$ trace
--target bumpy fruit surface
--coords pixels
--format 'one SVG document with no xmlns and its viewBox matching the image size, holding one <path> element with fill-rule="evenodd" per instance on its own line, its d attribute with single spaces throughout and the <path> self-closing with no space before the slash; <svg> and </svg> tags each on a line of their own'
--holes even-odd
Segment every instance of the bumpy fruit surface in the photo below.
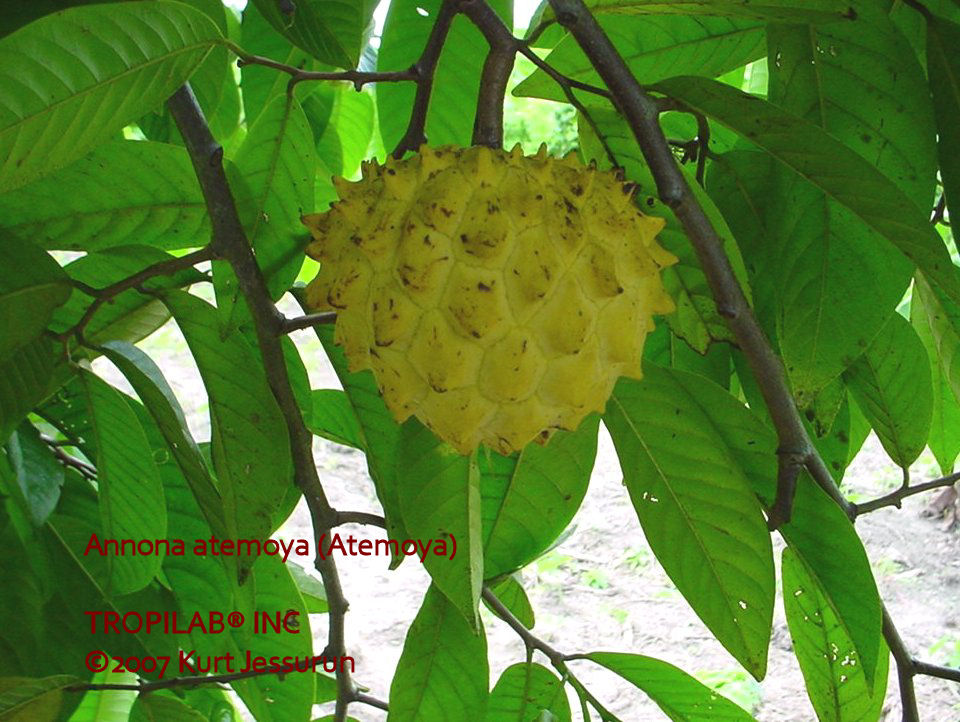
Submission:
<svg viewBox="0 0 960 722">
<path fill-rule="evenodd" d="M 677 260 L 654 241 L 665 221 L 639 213 L 632 200 L 632 189 L 618 175 L 584 166 L 575 158 L 524 157 L 518 146 L 512 153 L 487 148 L 426 148 L 405 160 L 365 164 L 360 182 L 335 181 L 341 199 L 328 212 L 303 217 L 315 240 L 306 251 L 323 265 L 307 289 L 307 303 L 315 310 L 337 310 L 335 341 L 343 347 L 352 371 L 372 369 L 388 408 L 401 423 L 413 414 L 461 453 L 469 453 L 482 442 L 505 454 L 521 448 L 533 439 L 544 442 L 555 429 L 574 429 L 591 411 L 602 411 L 619 375 L 640 378 L 642 349 L 654 313 L 670 313 L 674 308 L 660 281 L 660 270 Z"/>
</svg>

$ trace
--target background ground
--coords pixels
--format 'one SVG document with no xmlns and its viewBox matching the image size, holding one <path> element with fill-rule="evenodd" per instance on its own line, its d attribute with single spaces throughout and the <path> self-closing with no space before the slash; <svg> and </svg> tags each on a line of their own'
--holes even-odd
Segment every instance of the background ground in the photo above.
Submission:
<svg viewBox="0 0 960 722">
<path fill-rule="evenodd" d="M 766 680 L 757 684 L 713 638 L 666 577 L 646 543 L 624 488 L 612 443 L 601 426 L 599 450 L 588 494 L 572 525 L 572 535 L 521 574 L 536 615 L 535 633 L 563 652 L 624 651 L 659 657 L 702 679 L 752 712 L 761 722 L 798 722 L 816 719 L 803 688 L 780 604 L 776 612 Z M 867 515 L 858 522 L 882 595 L 912 653 L 934 663 L 960 665 L 960 534 L 943 532 L 941 523 L 919 517 L 931 494 L 908 498 L 902 510 L 889 508 Z M 385 699 L 407 630 L 428 585 L 428 576 L 418 561 L 408 560 L 392 573 L 383 559 L 357 557 L 341 562 L 339 568 L 351 607 L 347 620 L 348 652 L 356 658 L 356 679 L 377 696 Z M 177 327 L 172 322 L 142 345 L 160 365 L 183 405 L 197 440 L 209 439 L 208 411 L 202 384 Z M 317 439 L 315 451 L 321 478 L 334 507 L 380 512 L 362 454 Z M 667 719 L 654 704 L 614 675 L 582 662 L 573 665 L 574 672 L 609 709 L 627 722 Z M 862 498 L 871 498 L 897 487 L 901 477 L 872 436 L 847 474 L 843 489 Z M 923 677 L 916 679 L 923 722 L 960 722 L 960 685 Z M 522 644 L 509 628 L 482 608 L 488 639 L 492 684 L 504 668 L 525 658 Z M 339 387 L 312 332 L 300 332 L 294 337 L 308 366 L 313 388 Z M 311 537 L 307 508 L 301 505 L 277 534 L 278 539 Z M 912 471 L 916 481 L 939 476 L 929 454 L 923 455 Z M 889 687 L 884 720 L 900 719 L 895 676 Z M 311 617 L 317 650 L 324 647 L 326 624 L 323 614 Z M 386 716 L 370 708 L 357 706 L 351 710 L 359 720 L 382 720 Z M 97 361 L 96 368 L 122 387 L 123 383 L 106 361 Z M 379 531 L 358 526 L 345 528 L 360 538 L 377 538 Z"/>
</svg>

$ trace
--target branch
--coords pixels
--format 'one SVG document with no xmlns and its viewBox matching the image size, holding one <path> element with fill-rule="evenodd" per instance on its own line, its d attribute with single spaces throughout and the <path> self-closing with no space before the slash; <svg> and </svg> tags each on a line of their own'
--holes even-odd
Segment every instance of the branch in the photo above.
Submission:
<svg viewBox="0 0 960 722">
<path fill-rule="evenodd" d="M 82 292 L 95 298 L 76 325 L 57 335 L 58 340 L 65 341 L 74 334 L 83 342 L 83 331 L 103 304 L 123 292 L 140 286 L 148 280 L 158 276 L 170 275 L 192 267 L 198 263 L 212 259 L 214 255 L 212 245 L 205 247 L 180 257 L 173 257 L 149 266 L 130 276 L 101 289 L 94 289 L 84 284 L 74 284 Z"/>
<path fill-rule="evenodd" d="M 225 45 L 238 57 L 237 65 L 241 68 L 248 65 L 257 65 L 266 67 L 291 75 L 289 85 L 293 86 L 300 82 L 313 80 L 344 81 L 352 83 L 357 91 L 361 90 L 364 85 L 369 83 L 414 81 L 418 81 L 418 75 L 414 68 L 400 71 L 366 72 L 351 70 L 330 72 L 324 71 L 308 71 L 261 56 L 248 53 L 230 41 L 225 41 Z"/>
<path fill-rule="evenodd" d="M 905 484 L 898 489 L 888 494 L 873 500 L 858 504 L 853 504 L 855 517 L 889 506 L 901 507 L 902 500 L 913 495 L 940 488 L 949 486 L 960 480 L 960 472 L 944 477 L 914 485 Z"/>
<path fill-rule="evenodd" d="M 75 469 L 88 480 L 96 480 L 98 473 L 96 467 L 65 452 L 62 447 L 66 445 L 73 446 L 71 442 L 64 442 L 53 439 L 41 433 L 41 439 L 51 450 L 60 463 L 67 467 Z"/>
<path fill-rule="evenodd" d="M 514 630 L 524 643 L 527 650 L 528 663 L 533 649 L 541 652 L 548 658 L 552 665 L 561 675 L 562 679 L 573 687 L 582 701 L 586 700 L 595 708 L 600 715 L 602 720 L 617 721 L 616 717 L 610 712 L 593 696 L 567 667 L 566 662 L 577 659 L 588 659 L 583 655 L 564 655 L 529 631 L 509 610 L 499 599 L 490 588 L 485 586 L 482 592 L 482 597 L 503 621 Z M 583 718 L 590 719 L 586 713 Z"/>
<path fill-rule="evenodd" d="M 359 511 L 337 511 L 334 526 L 338 526 L 351 523 L 375 526 L 386 529 L 386 523 L 384 517 L 371 513 Z"/>
<path fill-rule="evenodd" d="M 311 328 L 317 325 L 330 324 L 335 323 L 337 316 L 336 312 L 322 312 L 318 313 L 306 314 L 298 317 L 281 319 L 281 333 L 286 334 L 298 330 Z"/>
<path fill-rule="evenodd" d="M 515 45 L 510 42 L 504 42 L 502 37 L 492 33 L 486 37 L 490 48 L 482 70 L 472 141 L 474 145 L 482 145 L 497 149 L 503 146 L 503 119 L 504 99 L 510 74 L 513 68 L 516 54 Z"/>
<path fill-rule="evenodd" d="M 932 212 L 930 222 L 933 224 L 951 225 L 945 220 L 946 208 L 946 196 L 944 191 L 941 195 Z"/>
<path fill-rule="evenodd" d="M 420 57 L 411 69 L 414 73 L 417 85 L 411 117 L 406 132 L 392 153 L 393 157 L 399 159 L 408 151 L 415 151 L 426 142 L 425 127 L 436 67 L 444 44 L 453 20 L 457 13 L 456 0 L 442 0 L 436 20 Z"/>
<path fill-rule="evenodd" d="M 184 85 L 168 100 L 168 106 L 186 145 L 205 199 L 213 233 L 211 245 L 218 257 L 224 258 L 231 266 L 251 313 L 268 383 L 282 413 L 289 438 L 296 482 L 306 498 L 316 537 L 329 533 L 336 516 L 325 495 L 312 454 L 312 435 L 306 427 L 291 386 L 279 337 L 283 328 L 283 317 L 272 303 L 263 277 L 238 216 L 235 202 L 222 165 L 223 150 L 214 140 L 201 110 L 189 85 Z M 345 657 L 344 618 L 349 605 L 344 596 L 336 565 L 332 557 L 324 559 L 317 556 L 315 565 L 322 578 L 329 606 L 328 652 L 332 656 Z M 356 692 L 348 671 L 344 669 L 336 674 L 338 689 L 335 718 L 339 722 L 346 719 L 347 709 Z"/>
</svg>

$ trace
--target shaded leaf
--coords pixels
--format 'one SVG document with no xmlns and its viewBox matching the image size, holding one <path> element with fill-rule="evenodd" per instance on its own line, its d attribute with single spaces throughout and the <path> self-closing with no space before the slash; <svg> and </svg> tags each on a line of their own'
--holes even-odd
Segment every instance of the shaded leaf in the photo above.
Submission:
<svg viewBox="0 0 960 722">
<path fill-rule="evenodd" d="M 894 245 L 956 300 L 960 298 L 960 284 L 954 274 L 947 250 L 939 236 L 927 221 L 925 215 L 896 184 L 878 171 L 872 164 L 809 121 L 779 110 L 776 106 L 726 85 L 704 78 L 685 76 L 659 82 L 655 88 L 685 102 L 697 111 L 710 115 L 755 143 L 825 192 L 828 196 L 847 207 Z"/>
<path fill-rule="evenodd" d="M 121 393 L 89 371 L 80 371 L 89 402 L 97 444 L 96 461 L 102 536 L 111 539 L 155 540 L 166 537 L 166 517 L 163 490 L 157 468 L 143 428 Z M 135 592 L 148 584 L 159 571 L 162 557 L 157 555 L 107 555 L 111 592 L 121 594 Z"/>
<path fill-rule="evenodd" d="M 11 464 L 31 521 L 35 527 L 44 524 L 56 506 L 60 496 L 60 491 L 65 479 L 64 468 L 42 440 L 37 429 L 28 423 L 22 423 L 8 443 L 8 457 Z"/>
<path fill-rule="evenodd" d="M 60 709 L 63 688 L 83 681 L 78 678 L 68 675 L 55 675 L 39 679 L 4 677 L 0 678 L 0 719 L 16 722 L 43 722 L 55 720 Z"/>
<path fill-rule="evenodd" d="M 851 19 L 857 15 L 849 4 L 840 0 L 764 0 L 757 2 L 745 0 L 676 0 L 669 2 L 659 0 L 587 0 L 586 5 L 595 14 L 611 13 L 616 15 L 645 14 L 659 15 L 670 14 L 742 17 L 764 20 L 826 22 Z M 543 15 L 544 20 L 554 18 L 552 11 L 548 6 Z"/>
<path fill-rule="evenodd" d="M 344 391 L 333 389 L 319 389 L 311 391 L 312 405 L 312 413 L 305 419 L 310 432 L 336 443 L 364 450 L 363 432 L 360 423 L 347 395 Z"/>
<path fill-rule="evenodd" d="M 924 449 L 929 432 L 933 403 L 931 377 L 929 363 L 922 343 L 908 321 L 895 312 L 871 344 L 843 375 L 851 393 L 878 436 L 884 448 L 893 461 L 903 468 L 908 468 Z"/>
<path fill-rule="evenodd" d="M 135 243 L 166 249 L 186 248 L 203 245 L 209 237 L 210 230 L 204 202 L 186 151 L 181 147 L 156 142 L 119 140 L 104 144 L 69 165 L 27 185 L 0 195 L 0 225 L 17 238 L 30 240 L 48 249 L 97 251 L 113 246 Z"/>
<path fill-rule="evenodd" d="M 131 709 L 129 718 L 130 722 L 206 722 L 206 718 L 197 711 L 191 708 L 178 698 L 168 691 L 163 690 L 146 695 L 142 694 L 138 695 Z"/>
<path fill-rule="evenodd" d="M 460 455 L 449 445 L 441 441 L 425 426 L 412 417 L 401 428 L 397 469 L 397 488 L 404 524 L 411 537 L 423 540 L 445 540 L 448 550 L 448 557 L 427 554 L 424 564 L 433 579 L 435 587 L 443 593 L 474 629 L 480 629 L 478 606 L 484 572 L 483 544 L 479 474 L 475 457 Z M 454 539 L 457 549 L 455 558 L 453 554 Z"/>
<path fill-rule="evenodd" d="M 9 237 L 4 233 L 0 238 L 0 253 L 5 261 L 0 266 L 0 328 L 4 332 L 0 336 L 0 359 L 4 358 L 15 349 L 36 339 L 47 325 L 55 309 L 65 303 L 71 292 L 70 279 L 52 257 L 29 241 Z"/>
<path fill-rule="evenodd" d="M 930 89 L 937 122 L 938 152 L 941 174 L 948 204 L 954 218 L 960 218 L 960 125 L 956 122 L 960 114 L 960 24 L 930 14 L 928 19 L 926 55 Z"/>
<path fill-rule="evenodd" d="M 549 713 L 549 719 L 559 722 L 570 722 L 571 712 L 562 680 L 544 666 L 537 664 L 517 663 L 504 670 L 490 694 L 486 711 L 485 722 L 537 722 L 543 718 L 544 713 Z"/>
<path fill-rule="evenodd" d="M 728 431 L 739 420 L 740 413 L 712 405 L 710 397 L 724 393 L 700 376 L 645 364 L 643 381 L 620 379 L 603 416 L 614 442 L 631 499 L 651 548 L 684 597 L 717 638 L 758 680 L 765 674 L 775 589 L 770 536 L 749 479 L 753 470 L 743 464 L 737 444 L 743 443 Z"/>
<path fill-rule="evenodd" d="M 118 132 L 124 126 L 165 101 L 191 74 L 222 35 L 206 14 L 181 3 L 158 0 L 71 8 L 40 19 L 0 40 L 0 82 L 6 90 L 0 101 L 0 191 L 15 188 L 70 163 Z"/>
<path fill-rule="evenodd" d="M 576 431 L 558 431 L 545 446 L 530 443 L 515 456 L 506 457 L 483 446 L 476 454 L 480 477 L 484 578 L 490 579 L 521 568 L 541 555 L 568 525 L 579 508 L 587 489 L 596 453 L 599 417 L 593 414 L 583 421 Z"/>
<path fill-rule="evenodd" d="M 330 84 L 321 86 L 303 100 L 303 109 L 314 133 L 318 158 L 323 161 L 326 170 L 332 175 L 352 178 L 358 171 L 362 160 L 367 158 L 375 120 L 374 98 L 370 93 L 356 91 L 350 84 Z"/>
<path fill-rule="evenodd" d="M 436 585 L 431 585 L 415 618 L 408 631 L 390 690 L 389 700 L 391 721 L 396 722 L 441 719 L 447 722 L 474 722 L 482 717 L 487 698 L 488 671 L 486 638 L 482 631 L 478 635 Z"/>
</svg>

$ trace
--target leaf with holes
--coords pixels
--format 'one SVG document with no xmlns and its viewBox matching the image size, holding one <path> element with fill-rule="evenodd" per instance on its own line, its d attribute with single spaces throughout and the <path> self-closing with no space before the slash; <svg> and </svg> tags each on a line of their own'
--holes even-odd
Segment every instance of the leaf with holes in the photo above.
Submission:
<svg viewBox="0 0 960 722">
<path fill-rule="evenodd" d="M 723 393 L 695 374 L 645 364 L 643 381 L 620 379 L 603 417 L 615 444 L 629 494 L 651 548 L 684 597 L 716 637 L 758 680 L 764 678 L 775 591 L 772 551 L 769 533 L 749 478 L 755 472 L 744 465 L 729 429 L 737 424 L 738 416 L 711 405 L 709 394 Z"/>
</svg>

